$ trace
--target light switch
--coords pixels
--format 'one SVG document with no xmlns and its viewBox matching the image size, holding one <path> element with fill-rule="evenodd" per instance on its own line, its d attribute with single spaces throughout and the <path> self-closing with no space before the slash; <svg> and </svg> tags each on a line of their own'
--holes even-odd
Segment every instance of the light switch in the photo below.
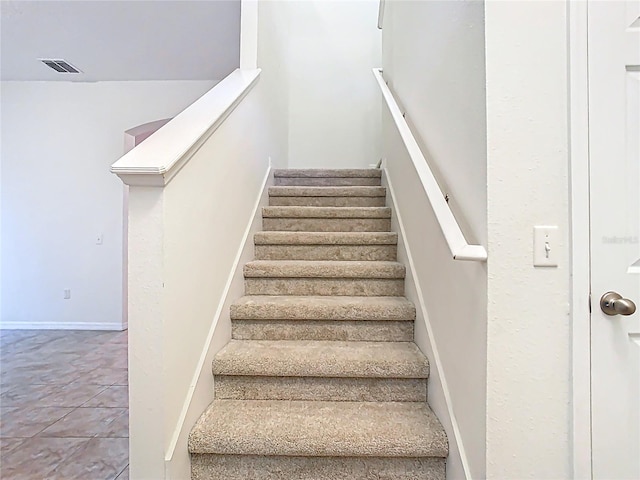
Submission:
<svg viewBox="0 0 640 480">
<path fill-rule="evenodd" d="M 103 234 L 100 234 L 96 236 L 96 245 L 102 245 L 103 243 Z"/>
<path fill-rule="evenodd" d="M 558 235 L 558 226 L 535 226 L 534 229 L 533 254 L 533 265 L 543 267 L 557 267 L 558 263 L 557 259 L 559 254 Z"/>
</svg>

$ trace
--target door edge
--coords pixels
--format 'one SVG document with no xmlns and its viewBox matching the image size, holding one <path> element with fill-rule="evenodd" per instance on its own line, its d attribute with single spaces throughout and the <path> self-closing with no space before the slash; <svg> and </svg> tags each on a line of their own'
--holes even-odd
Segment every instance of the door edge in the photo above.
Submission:
<svg viewBox="0 0 640 480">
<path fill-rule="evenodd" d="M 589 183 L 589 155 L 588 50 L 588 2 L 567 1 L 568 39 L 569 96 L 570 194 L 570 223 L 571 275 L 572 371 L 572 421 L 571 430 L 573 479 L 592 479 L 591 383 L 590 306 L 590 206 Z"/>
</svg>

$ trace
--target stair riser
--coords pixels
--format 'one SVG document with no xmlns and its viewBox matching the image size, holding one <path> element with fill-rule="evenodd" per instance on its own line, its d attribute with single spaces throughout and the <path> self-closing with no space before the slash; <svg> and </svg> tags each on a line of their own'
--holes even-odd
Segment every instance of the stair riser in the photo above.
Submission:
<svg viewBox="0 0 640 480">
<path fill-rule="evenodd" d="M 326 177 L 322 178 L 304 177 L 274 177 L 274 184 L 277 186 L 381 186 L 381 179 L 378 177 Z"/>
<path fill-rule="evenodd" d="M 269 206 L 306 206 L 329 207 L 384 207 L 386 202 L 385 197 L 297 197 L 273 196 L 269 198 Z"/>
<path fill-rule="evenodd" d="M 391 228 L 391 224 L 390 219 L 386 218 L 363 219 L 351 218 L 263 218 L 263 230 L 268 231 L 299 231 L 322 232 L 388 232 Z"/>
<path fill-rule="evenodd" d="M 278 377 L 238 376 L 214 376 L 215 399 L 254 400 L 297 400 L 320 401 L 410 402 L 426 402 L 426 379 L 366 378 Z"/>
<path fill-rule="evenodd" d="M 413 322 L 401 321 L 356 321 L 274 320 L 232 320 L 232 338 L 240 340 L 322 340 L 345 341 L 383 341 L 388 342 L 413 341 L 414 333 Z"/>
<path fill-rule="evenodd" d="M 321 278 L 247 278 L 245 282 L 245 294 L 250 295 L 286 295 L 307 296 L 311 295 L 326 296 L 330 295 L 337 296 L 404 296 L 404 279 L 365 279 Z"/>
<path fill-rule="evenodd" d="M 240 480 L 371 480 L 445 480 L 445 459 L 432 457 L 412 458 L 348 457 L 304 457 L 191 454 L 192 480 L 209 480 L 213 479 Z"/>
<path fill-rule="evenodd" d="M 362 245 L 255 245 L 255 258 L 258 260 L 334 260 L 357 261 L 395 261 L 397 254 L 397 245 Z"/>
</svg>

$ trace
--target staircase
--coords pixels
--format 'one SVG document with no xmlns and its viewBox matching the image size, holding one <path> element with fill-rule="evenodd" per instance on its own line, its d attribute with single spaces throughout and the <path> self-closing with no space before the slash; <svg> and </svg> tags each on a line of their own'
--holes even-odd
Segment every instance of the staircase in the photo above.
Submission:
<svg viewBox="0 0 640 480">
<path fill-rule="evenodd" d="M 390 209 L 385 206 L 385 189 L 380 186 L 380 170 L 276 170 L 275 186 L 269 189 L 270 206 L 263 209 L 263 232 L 255 234 L 255 260 L 244 267 L 246 295 L 231 306 L 232 340 L 214 357 L 215 399 L 191 431 L 189 442 L 193 479 L 260 480 L 414 479 L 445 480 L 446 436 L 438 420 L 426 404 L 428 361 L 413 342 L 414 307 L 404 296 L 405 266 L 396 262 L 397 234 L 390 232 Z"/>
</svg>

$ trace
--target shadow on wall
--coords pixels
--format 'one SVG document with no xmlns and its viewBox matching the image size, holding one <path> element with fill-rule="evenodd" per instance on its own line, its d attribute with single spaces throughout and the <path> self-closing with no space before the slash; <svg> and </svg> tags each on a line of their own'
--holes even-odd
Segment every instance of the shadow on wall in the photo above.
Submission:
<svg viewBox="0 0 640 480">
<path fill-rule="evenodd" d="M 129 129 L 124 132 L 125 137 L 124 150 L 125 154 L 141 143 L 166 124 L 172 119 L 171 118 L 164 119 L 146 123 Z"/>
</svg>

